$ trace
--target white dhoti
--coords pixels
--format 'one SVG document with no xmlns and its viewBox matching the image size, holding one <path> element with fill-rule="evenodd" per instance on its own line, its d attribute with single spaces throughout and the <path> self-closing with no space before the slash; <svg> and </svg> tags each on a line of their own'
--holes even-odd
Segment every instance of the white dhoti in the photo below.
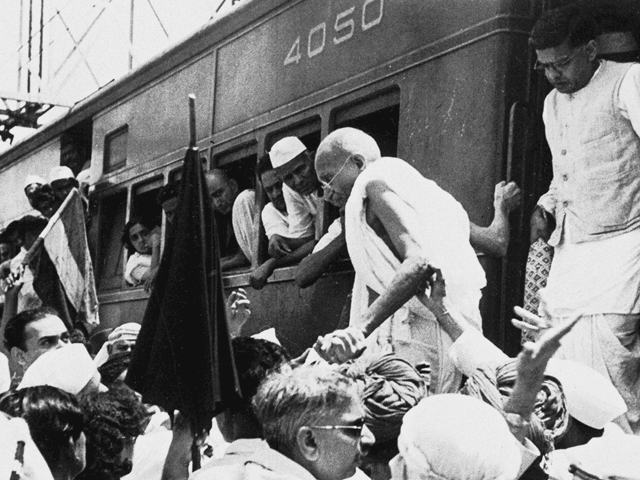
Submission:
<svg viewBox="0 0 640 480">
<path fill-rule="evenodd" d="M 441 269 L 447 285 L 446 305 L 457 310 L 481 331 L 481 319 L 478 308 L 481 292 L 486 283 L 485 275 L 469 242 L 469 219 L 462 206 L 451 196 L 404 161 L 385 157 L 369 165 L 360 175 L 355 183 L 346 207 L 346 238 L 350 256 L 356 272 L 351 311 L 351 325 L 358 326 L 362 315 L 370 303 L 368 288 L 379 295 L 388 288 L 401 263 L 387 245 L 367 223 L 367 185 L 373 181 L 382 181 L 403 200 L 415 221 L 407 227 L 411 236 L 422 248 L 423 253 L 431 265 Z M 395 353 L 413 363 L 428 362 L 431 367 L 431 392 L 440 393 L 458 390 L 461 376 L 446 354 L 451 341 L 429 310 L 414 297 L 373 333 L 368 340 L 369 344 L 390 344 Z"/>
<path fill-rule="evenodd" d="M 568 240 L 556 247 L 547 286 L 541 293 L 541 312 L 555 323 L 578 314 L 582 318 L 563 339 L 557 357 L 576 361 L 589 366 L 609 378 L 627 404 L 627 414 L 616 421 L 626 432 L 640 434 L 640 228 L 614 237 L 574 244 L 569 242 L 572 233 L 565 227 L 564 237 Z"/>
<path fill-rule="evenodd" d="M 640 336 L 638 330 L 640 322 L 640 314 L 596 314 L 592 315 L 584 315 L 568 335 L 562 340 L 562 344 L 555 357 L 579 362 L 592 368 L 611 380 L 627 405 L 627 413 L 614 421 L 626 432 L 640 435 Z M 563 321 L 555 318 L 552 320 Z"/>
<path fill-rule="evenodd" d="M 255 190 L 243 190 L 236 198 L 233 205 L 232 214 L 232 223 L 237 243 L 247 259 L 249 259 L 253 265 L 257 263 L 258 243 L 259 238 L 258 233 L 260 216 L 256 213 Z"/>
</svg>

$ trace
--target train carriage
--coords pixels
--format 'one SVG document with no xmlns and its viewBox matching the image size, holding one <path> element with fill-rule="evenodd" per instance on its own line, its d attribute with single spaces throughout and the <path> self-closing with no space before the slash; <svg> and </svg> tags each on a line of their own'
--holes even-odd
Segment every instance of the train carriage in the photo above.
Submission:
<svg viewBox="0 0 640 480">
<path fill-rule="evenodd" d="M 528 33 L 540 12 L 559 3 L 533 0 L 243 0 L 237 11 L 204 27 L 193 36 L 76 105 L 63 117 L 0 156 L 0 180 L 6 201 L 0 205 L 0 217 L 5 224 L 30 210 L 21 189 L 27 173 L 44 173 L 57 164 L 79 165 L 90 159 L 92 179 L 90 240 L 96 273 L 103 330 L 142 317 L 148 296 L 142 288 L 128 288 L 122 277 L 127 253 L 119 239 L 126 220 L 136 214 L 162 215 L 154 199 L 160 186 L 178 178 L 188 138 L 187 94 L 196 94 L 197 142 L 207 168 L 223 168 L 245 188 L 256 188 L 262 202 L 266 198 L 252 172 L 257 160 L 282 136 L 298 135 L 311 151 L 335 127 L 354 126 L 370 133 L 379 142 L 384 155 L 402 157 L 457 198 L 477 225 L 488 225 L 492 216 L 493 186 L 502 179 L 516 180 L 524 191 L 524 204 L 512 217 L 512 242 L 506 259 L 480 258 L 488 279 L 481 307 L 486 335 L 510 353 L 517 349 L 519 334 L 508 325 L 512 306 L 521 303 L 524 263 L 528 246 L 526 219 L 539 195 L 546 190 L 550 177 L 550 162 L 539 123 L 542 101 L 549 87 L 532 70 L 535 55 L 528 45 Z M 295 266 L 278 269 L 260 292 L 249 288 L 249 268 L 224 274 L 225 289 L 246 287 L 253 308 L 245 334 L 275 326 L 282 343 L 296 355 L 319 335 L 335 328 L 354 277 L 349 261 L 338 262 L 315 285 L 302 290 L 294 284 Z M 328 205 L 317 220 L 317 232 L 324 232 L 337 213 Z M 635 18 L 640 17 L 640 7 L 631 0 L 618 2 Z M 261 238 L 264 260 L 266 238 Z"/>
</svg>

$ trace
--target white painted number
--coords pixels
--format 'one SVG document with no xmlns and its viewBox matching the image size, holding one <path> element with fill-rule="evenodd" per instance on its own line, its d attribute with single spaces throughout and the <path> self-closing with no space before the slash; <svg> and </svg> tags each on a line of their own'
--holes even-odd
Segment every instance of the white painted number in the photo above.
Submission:
<svg viewBox="0 0 640 480">
<path fill-rule="evenodd" d="M 326 24 L 323 22 L 310 30 L 308 38 L 308 57 L 311 58 L 317 55 L 323 51 L 325 45 L 326 35 Z M 318 32 L 322 32 L 321 35 L 321 41 L 318 46 L 313 46 L 313 42 L 314 34 L 317 39 L 318 35 L 317 36 Z"/>
<path fill-rule="evenodd" d="M 353 6 L 335 15 L 333 44 L 337 45 L 347 41 L 354 37 L 356 26 L 356 21 L 354 19 L 356 8 L 357 7 Z M 364 0 L 362 5 L 361 22 L 361 28 L 363 32 L 368 30 L 380 24 L 382 21 L 384 13 L 384 0 Z M 307 54 L 308 58 L 312 58 L 323 52 L 326 42 L 326 22 L 323 22 L 309 30 L 307 41 Z M 284 61 L 284 65 L 297 64 L 302 60 L 301 47 L 301 36 L 298 36 L 291 47 Z"/>
<path fill-rule="evenodd" d="M 365 31 L 377 25 L 381 22 L 383 15 L 383 10 L 384 0 L 366 0 L 363 6 L 362 17 L 362 30 Z M 379 3 L 378 15 L 374 19 L 367 21 L 367 7 L 375 2 Z"/>
<path fill-rule="evenodd" d="M 347 10 L 337 15 L 334 28 L 336 33 L 340 32 L 341 30 L 348 29 L 348 33 L 345 34 L 339 37 L 334 37 L 333 41 L 336 45 L 348 40 L 353 36 L 355 28 L 355 23 L 352 18 L 345 21 L 341 23 L 344 18 L 350 15 L 355 11 L 355 7 L 352 7 Z"/>
<path fill-rule="evenodd" d="M 298 36 L 295 41 L 290 50 L 284 62 L 284 65 L 288 65 L 292 63 L 296 63 L 296 64 L 300 61 L 301 57 L 300 48 L 300 36 Z"/>
</svg>

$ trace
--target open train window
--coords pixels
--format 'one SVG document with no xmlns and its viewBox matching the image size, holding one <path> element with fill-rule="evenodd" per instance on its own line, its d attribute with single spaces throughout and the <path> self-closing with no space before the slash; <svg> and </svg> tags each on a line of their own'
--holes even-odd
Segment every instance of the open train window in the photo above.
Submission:
<svg viewBox="0 0 640 480">
<path fill-rule="evenodd" d="M 107 173 L 115 170 L 125 165 L 127 160 L 128 138 L 128 126 L 124 126 L 110 133 L 105 137 L 104 160 L 104 171 Z"/>
<path fill-rule="evenodd" d="M 310 152 L 314 153 L 321 141 L 321 118 L 317 116 L 296 124 L 290 125 L 283 129 L 277 131 L 268 135 L 265 142 L 266 154 L 270 151 L 273 145 L 278 141 L 285 137 L 293 136 L 298 137 Z M 259 259 L 261 264 L 267 257 L 267 253 L 268 238 L 263 234 L 264 228 L 261 224 L 261 235 L 259 251 L 260 255 Z M 316 232 L 319 232 L 323 225 L 322 214 L 316 220 Z M 261 206 L 269 202 L 261 186 L 260 185 L 260 195 L 263 202 Z"/>
<path fill-rule="evenodd" d="M 315 117 L 311 119 L 295 125 L 289 126 L 285 129 L 275 132 L 267 137 L 266 144 L 267 153 L 277 141 L 285 137 L 291 136 L 295 136 L 299 138 L 310 152 L 315 152 L 321 140 L 321 121 L 320 117 Z"/>
<path fill-rule="evenodd" d="M 180 181 L 182 177 L 182 167 L 180 167 L 171 171 L 170 170 L 168 183 L 173 183 L 180 182 Z"/>
<path fill-rule="evenodd" d="M 60 148 L 61 154 L 60 165 L 69 167 L 76 176 L 82 170 L 90 165 L 91 160 L 92 138 L 92 122 L 90 119 L 82 121 L 63 132 L 60 138 L 61 145 Z"/>
<path fill-rule="evenodd" d="M 396 156 L 398 143 L 399 105 L 400 92 L 398 88 L 393 89 L 340 108 L 334 111 L 332 121 L 332 130 L 345 127 L 351 127 L 359 129 L 372 136 L 378 144 L 383 156 Z"/>
<path fill-rule="evenodd" d="M 377 142 L 383 156 L 395 157 L 397 153 L 398 141 L 399 105 L 400 93 L 398 87 L 339 108 L 332 113 L 332 130 L 347 127 L 357 128 L 372 136 Z M 333 220 L 339 216 L 339 212 L 337 208 L 325 202 L 325 215 L 327 228 Z"/>
<path fill-rule="evenodd" d="M 135 186 L 133 191 L 131 216 L 142 216 L 154 220 L 155 225 L 160 225 L 162 214 L 161 206 L 157 204 L 156 199 L 159 191 L 162 186 L 163 178 L 158 177 L 151 180 Z"/>
<path fill-rule="evenodd" d="M 120 289 L 123 283 L 124 262 L 124 247 L 121 241 L 121 234 L 126 221 L 127 191 L 121 191 L 113 195 L 101 199 L 99 205 L 99 247 L 99 262 L 97 266 L 98 286 L 98 291 L 106 291 Z"/>
<path fill-rule="evenodd" d="M 239 191 L 255 188 L 255 167 L 257 160 L 256 144 L 253 142 L 249 144 L 215 155 L 212 164 L 212 168 L 218 168 L 223 170 L 233 179 L 238 183 Z"/>
<path fill-rule="evenodd" d="M 256 185 L 255 176 L 255 166 L 257 162 L 257 150 L 255 141 L 249 144 L 243 145 L 221 153 L 214 155 L 212 163 L 212 169 L 221 169 L 232 179 L 236 181 L 239 194 L 246 190 L 255 190 Z M 231 261 L 224 267 L 225 259 L 236 258 L 240 249 L 231 220 L 231 214 L 216 213 L 217 230 L 221 256 L 223 260 L 223 271 L 228 272 L 248 267 Z M 244 245 L 244 251 L 253 250 L 256 246 L 250 245 Z M 255 257 L 255 253 L 245 255 L 250 263 L 251 257 Z"/>
</svg>

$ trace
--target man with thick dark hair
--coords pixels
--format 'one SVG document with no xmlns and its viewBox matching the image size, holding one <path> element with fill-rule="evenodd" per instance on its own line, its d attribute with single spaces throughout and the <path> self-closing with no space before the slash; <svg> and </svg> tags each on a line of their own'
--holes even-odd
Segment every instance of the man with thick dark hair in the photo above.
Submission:
<svg viewBox="0 0 640 480">
<path fill-rule="evenodd" d="M 136 438 L 144 432 L 149 416 L 146 408 L 138 399 L 133 391 L 123 384 L 106 392 L 98 392 L 84 396 L 79 403 L 86 418 L 87 456 L 87 465 L 85 471 L 77 478 L 89 480 L 117 480 L 131 472 L 132 466 L 133 448 Z"/>
<path fill-rule="evenodd" d="M 531 218 L 531 243 L 541 238 L 556 249 L 546 288 L 540 293 L 543 312 L 555 323 L 578 314 L 582 319 L 564 340 L 557 356 L 584 363 L 610 378 L 625 400 L 629 412 L 618 423 L 628 432 L 640 433 L 640 262 L 640 163 L 640 64 L 597 61 L 596 24 L 588 14 L 574 5 L 543 13 L 533 29 L 530 40 L 537 53 L 536 67 L 554 87 L 545 100 L 543 115 L 546 136 L 553 158 L 553 178 L 548 192 L 540 198 Z"/>
<path fill-rule="evenodd" d="M 70 342 L 70 335 L 65 325 L 53 309 L 45 307 L 34 309 L 26 310 L 9 319 L 4 330 L 3 340 L 5 349 L 21 367 L 24 372 L 40 356 L 50 350 L 61 348 Z"/>
<path fill-rule="evenodd" d="M 70 480 L 76 477 L 85 467 L 85 457 L 86 439 L 84 433 L 84 418 L 77 401 L 73 395 L 48 385 L 42 385 L 8 392 L 0 398 L 0 410 L 14 417 L 23 418 L 27 423 L 34 442 L 42 454 L 50 469 L 55 480 Z"/>
</svg>

